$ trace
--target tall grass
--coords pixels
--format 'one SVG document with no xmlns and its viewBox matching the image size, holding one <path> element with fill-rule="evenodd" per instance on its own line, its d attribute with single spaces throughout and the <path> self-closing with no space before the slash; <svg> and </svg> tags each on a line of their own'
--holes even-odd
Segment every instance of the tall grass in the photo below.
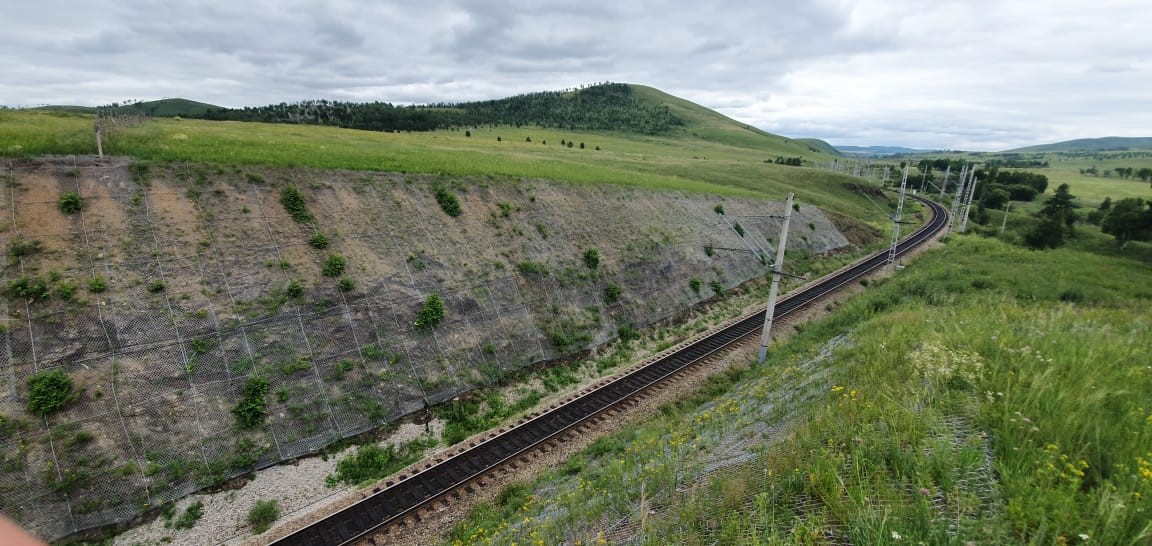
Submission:
<svg viewBox="0 0 1152 546">
<path fill-rule="evenodd" d="M 459 543 L 570 542 L 596 543 L 624 536 L 643 544 L 813 544 L 847 541 L 858 544 L 1075 543 L 1131 544 L 1152 539 L 1152 343 L 1152 271 L 1136 261 L 1069 250 L 1031 252 L 994 240 L 962 235 L 911 264 L 898 278 L 879 283 L 785 344 L 773 348 L 768 366 L 726 376 L 691 400 L 664 408 L 663 416 L 596 442 L 564 467 L 518 489 L 511 502 L 485 505 L 452 533 Z M 752 456 L 716 472 L 706 472 L 730 456 L 733 444 Z M 823 340 L 846 333 L 850 342 L 822 349 Z"/>
</svg>

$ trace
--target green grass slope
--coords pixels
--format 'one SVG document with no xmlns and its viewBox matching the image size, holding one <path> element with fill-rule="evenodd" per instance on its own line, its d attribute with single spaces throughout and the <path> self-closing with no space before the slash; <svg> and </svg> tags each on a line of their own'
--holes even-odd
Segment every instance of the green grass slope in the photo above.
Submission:
<svg viewBox="0 0 1152 546">
<path fill-rule="evenodd" d="M 885 215 L 860 193 L 860 182 L 847 176 L 771 163 L 778 155 L 821 159 L 829 156 L 812 152 L 805 144 L 750 128 L 689 102 L 645 87 L 636 92 L 667 107 L 687 122 L 679 134 L 656 136 L 614 132 L 598 132 L 506 126 L 405 133 L 387 133 L 318 126 L 157 118 L 140 126 L 121 128 L 105 142 L 105 153 L 147 160 L 426 173 L 471 176 L 503 175 L 595 184 L 604 183 L 722 195 L 754 196 L 778 199 L 790 191 L 796 192 L 798 200 L 849 216 L 883 224 Z M 90 116 L 40 111 L 0 111 L 0 156 L 93 154 L 94 150 Z"/>
<path fill-rule="evenodd" d="M 809 157 L 831 155 L 827 151 L 815 149 L 806 142 L 773 134 L 735 120 L 715 111 L 692 102 L 644 85 L 630 84 L 635 95 L 649 102 L 668 107 L 671 113 L 685 122 L 683 131 L 702 140 L 776 155 Z"/>
<path fill-rule="evenodd" d="M 844 156 L 843 152 L 842 152 L 834 146 L 823 140 L 815 138 L 801 138 L 796 141 L 803 143 L 812 149 L 825 154 L 840 157 Z"/>
<path fill-rule="evenodd" d="M 512 485 L 450 533 L 455 543 L 561 542 L 659 544 L 1145 544 L 1152 535 L 1152 435 L 1150 325 L 1152 271 L 1137 261 L 1070 250 L 1034 252 L 976 236 L 961 236 L 910 264 L 903 273 L 850 300 L 828 318 L 810 325 L 788 343 L 771 347 L 767 365 L 730 372 L 686 400 L 665 407 L 653 418 L 599 441 L 532 483 Z"/>
</svg>

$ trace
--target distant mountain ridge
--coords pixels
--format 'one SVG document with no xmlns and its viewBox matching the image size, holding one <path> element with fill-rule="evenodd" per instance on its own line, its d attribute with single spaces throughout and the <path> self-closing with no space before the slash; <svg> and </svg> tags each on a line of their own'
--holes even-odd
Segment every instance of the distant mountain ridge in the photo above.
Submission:
<svg viewBox="0 0 1152 546">
<path fill-rule="evenodd" d="M 911 148 L 896 146 L 852 146 L 843 145 L 834 147 L 843 154 L 851 156 L 882 156 L 898 154 L 911 154 L 929 152 L 933 150 Z"/>
<path fill-rule="evenodd" d="M 1101 137 L 1069 140 L 1050 144 L 1037 145 L 1009 150 L 1007 152 L 1066 152 L 1119 151 L 1125 151 L 1135 149 L 1152 149 L 1152 137 Z"/>
</svg>

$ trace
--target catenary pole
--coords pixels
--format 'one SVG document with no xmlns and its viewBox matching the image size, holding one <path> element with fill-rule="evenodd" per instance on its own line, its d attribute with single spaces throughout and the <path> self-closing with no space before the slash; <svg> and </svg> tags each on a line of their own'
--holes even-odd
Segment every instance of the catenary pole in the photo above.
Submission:
<svg viewBox="0 0 1152 546">
<path fill-rule="evenodd" d="M 765 316 L 758 355 L 758 362 L 762 363 L 766 361 L 767 350 L 779 286 L 791 214 L 793 207 L 794 193 L 788 193 L 785 205 L 785 213 L 779 237 L 778 247 L 773 268 L 773 276 L 771 284 L 769 299 L 765 312 Z"/>
<path fill-rule="evenodd" d="M 887 261 L 888 266 L 894 268 L 897 248 L 901 229 L 900 229 L 908 177 L 910 169 L 910 165 L 905 167 L 899 192 L 899 198 L 896 212 L 892 217 L 893 226 L 892 235 L 892 242 L 889 251 Z"/>
</svg>

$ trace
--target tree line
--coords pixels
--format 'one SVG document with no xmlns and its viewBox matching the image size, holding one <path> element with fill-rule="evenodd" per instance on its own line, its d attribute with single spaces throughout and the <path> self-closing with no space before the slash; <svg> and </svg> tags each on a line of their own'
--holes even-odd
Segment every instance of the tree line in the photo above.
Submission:
<svg viewBox="0 0 1152 546">
<path fill-rule="evenodd" d="M 1023 243 L 1029 247 L 1036 249 L 1055 248 L 1063 245 L 1066 238 L 1075 236 L 1075 225 L 1081 221 L 1099 226 L 1102 232 L 1113 236 L 1122 250 L 1132 241 L 1152 241 L 1152 202 L 1139 198 L 1124 198 L 1114 203 L 1109 196 L 1096 208 L 1083 215 L 1080 211 L 1083 207 L 1077 203 L 1068 184 L 1060 184 L 1050 197 L 1045 200 L 1042 208 L 1033 215 L 1038 221 L 1023 233 Z M 972 217 L 977 224 L 987 225 L 990 220 L 985 200 L 981 199 Z"/>
<path fill-rule="evenodd" d="M 1147 182 L 1152 181 L 1152 168 L 1145 167 L 1137 169 L 1132 167 L 1115 167 L 1112 169 L 1099 169 L 1094 165 L 1088 168 L 1079 170 L 1080 174 L 1086 176 L 1096 176 L 1111 177 L 1114 172 L 1116 177 L 1126 179 L 1138 178 L 1142 181 Z"/>
<path fill-rule="evenodd" d="M 986 207 L 998 209 L 1003 207 L 1009 200 L 1016 201 L 1033 201 L 1037 196 L 1045 192 L 1049 183 L 1047 176 L 1026 171 L 1000 170 L 996 165 L 984 167 L 976 170 L 975 175 L 979 183 L 987 185 L 981 192 L 981 201 Z M 977 185 L 977 191 L 982 189 Z"/>
<path fill-rule="evenodd" d="M 651 103 L 635 96 L 632 88 L 626 84 L 606 83 L 566 92 L 557 91 L 530 93 L 496 100 L 404 106 L 398 106 L 384 102 L 359 103 L 323 100 L 312 100 L 255 107 L 210 109 L 202 115 L 204 119 L 216 120 L 325 125 L 356 129 L 393 132 L 400 131 L 425 131 L 487 126 L 537 126 L 548 128 L 575 130 L 619 131 L 646 134 L 664 134 L 684 125 L 684 121 L 672 114 L 667 106 Z"/>
<path fill-rule="evenodd" d="M 946 184 L 945 191 L 955 191 L 959 181 L 959 174 L 966 165 L 970 169 L 975 168 L 975 177 L 977 181 L 974 194 L 980 207 L 995 209 L 1004 208 L 1008 201 L 1032 201 L 1039 195 L 1044 193 L 1049 185 L 1049 181 L 1046 175 L 1026 171 L 1001 169 L 1002 163 L 998 162 L 986 163 L 977 169 L 974 164 L 958 159 L 937 159 L 921 159 L 917 164 L 922 179 L 938 187 L 942 184 Z M 944 172 L 951 172 L 947 182 L 942 180 Z M 912 180 L 918 178 L 913 175 Z"/>
</svg>

